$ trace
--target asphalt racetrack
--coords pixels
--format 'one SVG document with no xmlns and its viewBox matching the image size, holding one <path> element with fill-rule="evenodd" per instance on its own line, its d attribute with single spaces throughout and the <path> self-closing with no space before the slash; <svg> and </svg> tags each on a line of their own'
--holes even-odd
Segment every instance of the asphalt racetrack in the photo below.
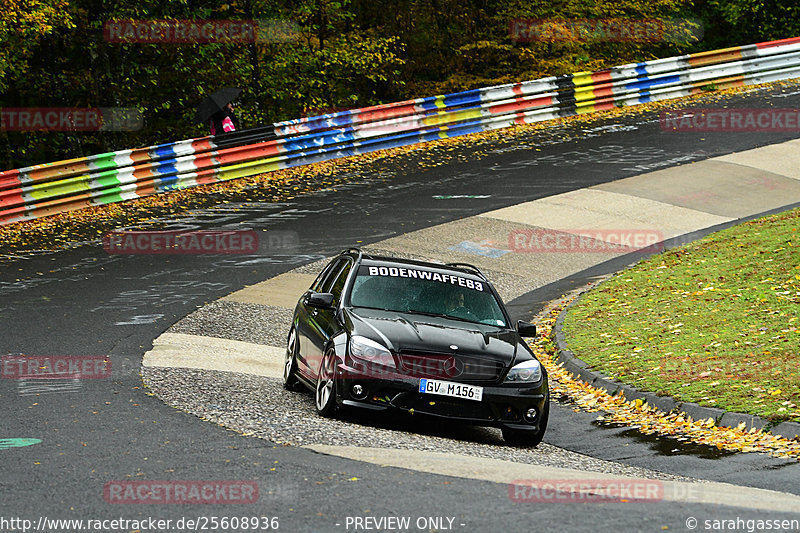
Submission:
<svg viewBox="0 0 800 533">
<path fill-rule="evenodd" d="M 109 255 L 97 242 L 66 251 L 18 256 L 0 255 L 0 355 L 110 356 L 112 371 L 110 379 L 64 380 L 0 380 L 3 411 L 0 439 L 41 439 L 30 446 L 0 445 L 1 472 L 0 531 L 22 531 L 21 520 L 80 519 L 173 520 L 168 528 L 120 527 L 106 531 L 233 531 L 237 528 L 210 527 L 207 517 L 277 517 L 260 525 L 283 531 L 598 531 L 708 530 L 713 520 L 800 519 L 800 498 L 778 496 L 760 508 L 757 490 L 750 506 L 730 506 L 722 493 L 699 500 L 673 498 L 643 502 L 516 502 L 507 482 L 492 481 L 490 475 L 441 475 L 428 458 L 352 450 L 352 457 L 240 435 L 164 404 L 145 389 L 140 376 L 142 355 L 153 347 L 153 339 L 199 307 L 245 287 L 347 249 L 493 210 L 662 169 L 794 139 L 798 133 L 667 133 L 660 129 L 657 111 L 528 133 L 522 141 L 499 140 L 478 147 L 468 144 L 454 146 L 441 166 L 401 165 L 281 204 L 220 206 L 166 221 L 170 229 L 218 229 L 230 225 L 268 231 L 263 235 L 291 235 L 300 244 L 288 252 L 267 238 L 263 253 L 244 256 L 196 255 Z M 596 416 L 555 405 L 544 442 L 564 452 L 559 467 L 581 469 L 576 453 L 630 468 L 657 471 L 677 480 L 691 478 L 800 495 L 798 464 L 759 455 L 720 455 L 641 435 L 627 428 L 608 429 L 592 424 Z M 146 480 L 239 480 L 259 487 L 256 503 L 161 504 L 135 505 L 109 502 L 108 483 Z M 707 107 L 800 108 L 800 87 L 785 84 L 712 101 Z M 623 260 L 549 284 L 511 303 L 510 310 L 521 317 L 536 311 L 543 303 L 601 272 L 625 266 Z M 208 527 L 178 527 L 181 518 L 199 520 Z M 409 517 L 408 526 L 387 521 L 389 517 Z M 73 527 L 39 531 L 73 531 Z"/>
</svg>

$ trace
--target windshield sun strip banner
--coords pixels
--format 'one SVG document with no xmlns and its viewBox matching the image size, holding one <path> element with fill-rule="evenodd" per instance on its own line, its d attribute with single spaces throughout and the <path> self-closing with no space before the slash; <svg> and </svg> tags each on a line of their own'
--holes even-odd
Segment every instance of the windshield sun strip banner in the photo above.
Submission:
<svg viewBox="0 0 800 533">
<path fill-rule="evenodd" d="M 418 279 L 452 284 L 481 292 L 485 292 L 485 286 L 483 282 L 477 281 L 469 278 L 427 270 L 415 268 L 401 267 L 373 266 L 361 266 L 358 271 L 358 275 L 407 278 Z"/>
</svg>

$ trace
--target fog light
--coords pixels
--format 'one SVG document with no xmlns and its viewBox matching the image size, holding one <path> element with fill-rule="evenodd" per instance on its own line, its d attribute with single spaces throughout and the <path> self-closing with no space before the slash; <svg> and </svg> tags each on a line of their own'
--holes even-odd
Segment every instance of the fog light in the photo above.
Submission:
<svg viewBox="0 0 800 533">
<path fill-rule="evenodd" d="M 366 396 L 366 392 L 363 387 L 359 384 L 354 384 L 351 389 L 353 397 L 360 400 L 360 399 L 364 399 Z"/>
<path fill-rule="evenodd" d="M 535 421 L 538 415 L 538 411 L 534 408 L 530 408 L 525 412 L 524 417 L 527 422 L 531 423 Z"/>
</svg>

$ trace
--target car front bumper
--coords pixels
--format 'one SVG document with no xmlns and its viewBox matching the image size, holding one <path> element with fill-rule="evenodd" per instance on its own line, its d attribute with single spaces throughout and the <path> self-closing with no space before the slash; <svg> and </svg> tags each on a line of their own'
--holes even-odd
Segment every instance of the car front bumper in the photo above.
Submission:
<svg viewBox="0 0 800 533">
<path fill-rule="evenodd" d="M 481 401 L 429 394 L 419 392 L 420 378 L 391 373 L 377 377 L 340 363 L 337 367 L 337 403 L 349 407 L 376 410 L 401 410 L 409 413 L 450 419 L 476 425 L 504 427 L 522 431 L 538 431 L 542 413 L 549 394 L 546 373 L 539 382 L 528 385 L 514 384 L 496 384 L 466 383 L 484 388 Z M 536 418 L 526 419 L 525 414 L 531 409 L 536 409 Z M 362 388 L 360 395 L 354 392 L 356 385 Z"/>
</svg>

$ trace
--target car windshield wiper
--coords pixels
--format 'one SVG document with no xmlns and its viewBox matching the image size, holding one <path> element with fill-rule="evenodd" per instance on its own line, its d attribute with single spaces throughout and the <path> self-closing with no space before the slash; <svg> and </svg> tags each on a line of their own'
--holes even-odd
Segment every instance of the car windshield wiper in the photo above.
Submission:
<svg viewBox="0 0 800 533">
<path fill-rule="evenodd" d="M 477 324 L 481 324 L 481 322 L 452 315 L 441 313 L 437 313 L 429 312 L 414 310 L 408 310 L 407 313 L 414 314 L 418 314 L 426 316 L 456 320 L 458 321 Z"/>
<path fill-rule="evenodd" d="M 443 318 L 451 318 L 450 316 L 445 314 L 422 311 L 410 309 L 411 310 L 403 311 L 403 312 L 411 314 L 417 314 L 427 316 Z"/>
<path fill-rule="evenodd" d="M 404 310 L 367 306 L 354 305 L 353 307 L 385 311 L 388 312 L 401 313 L 414 314 L 432 317 L 448 319 L 472 324 L 489 325 L 494 326 L 497 324 L 489 324 L 479 321 L 442 313 L 437 313 L 410 309 L 412 310 Z"/>
<path fill-rule="evenodd" d="M 353 305 L 354 308 L 370 309 L 375 310 L 379 310 L 389 312 L 402 312 L 395 309 L 388 308 L 382 307 L 378 307 L 359 305 Z"/>
</svg>

